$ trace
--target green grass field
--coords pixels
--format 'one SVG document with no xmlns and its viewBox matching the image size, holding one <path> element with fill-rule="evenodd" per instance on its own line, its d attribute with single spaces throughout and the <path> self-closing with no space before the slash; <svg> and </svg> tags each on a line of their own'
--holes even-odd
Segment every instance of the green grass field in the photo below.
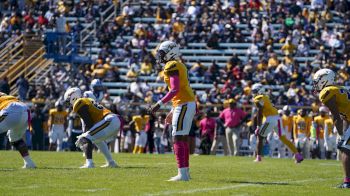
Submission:
<svg viewBox="0 0 350 196">
<path fill-rule="evenodd" d="M 192 180 L 188 182 L 165 182 L 168 178 L 176 174 L 176 165 L 173 155 L 147 155 L 117 154 L 113 155 L 120 167 L 116 168 L 77 169 L 84 161 L 82 153 L 30 152 L 39 169 L 29 170 L 20 169 L 23 163 L 18 153 L 14 151 L 0 151 L 0 195 L 124 195 L 217 195 L 326 195 L 350 195 L 350 190 L 343 190 L 334 188 L 342 179 L 342 169 L 339 162 L 322 160 L 307 160 L 297 165 L 290 159 L 273 159 L 265 158 L 263 163 L 254 163 L 250 157 L 191 156 L 191 174 Z M 96 167 L 103 164 L 104 160 L 101 154 L 95 152 L 94 157 Z"/>
</svg>

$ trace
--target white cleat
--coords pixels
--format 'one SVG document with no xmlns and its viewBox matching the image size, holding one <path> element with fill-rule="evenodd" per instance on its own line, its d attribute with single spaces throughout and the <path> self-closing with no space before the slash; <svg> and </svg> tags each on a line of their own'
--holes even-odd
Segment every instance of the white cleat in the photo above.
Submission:
<svg viewBox="0 0 350 196">
<path fill-rule="evenodd" d="M 116 168 L 119 166 L 114 162 L 116 161 L 112 161 L 112 162 L 107 163 L 99 167 L 104 168 Z"/>
<path fill-rule="evenodd" d="M 26 169 L 32 169 L 37 168 L 35 164 L 33 162 L 31 163 L 25 163 L 23 167 L 21 168 Z"/>
<path fill-rule="evenodd" d="M 90 168 L 94 168 L 94 164 L 85 164 L 82 166 L 78 168 L 85 169 Z"/>
<path fill-rule="evenodd" d="M 178 171 L 178 175 L 173 177 L 166 181 L 189 181 L 188 171 L 187 168 L 179 168 Z"/>
</svg>

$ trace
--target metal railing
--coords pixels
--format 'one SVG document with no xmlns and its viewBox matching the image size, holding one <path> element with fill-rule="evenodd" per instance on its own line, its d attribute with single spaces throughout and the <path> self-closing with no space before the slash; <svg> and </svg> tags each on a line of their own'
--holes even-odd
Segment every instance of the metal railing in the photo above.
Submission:
<svg viewBox="0 0 350 196">
<path fill-rule="evenodd" d="M 113 3 L 112 5 L 100 14 L 100 23 L 101 27 L 103 25 L 112 18 L 115 18 L 116 16 L 117 9 L 115 5 Z"/>
</svg>

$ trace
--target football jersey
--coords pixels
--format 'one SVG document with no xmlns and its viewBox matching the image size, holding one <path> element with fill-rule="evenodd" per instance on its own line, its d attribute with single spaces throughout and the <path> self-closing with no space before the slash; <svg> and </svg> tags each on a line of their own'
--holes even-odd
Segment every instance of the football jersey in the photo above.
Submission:
<svg viewBox="0 0 350 196">
<path fill-rule="evenodd" d="M 282 118 L 282 122 L 283 126 L 287 132 L 288 131 L 290 133 L 292 133 L 293 129 L 293 118 L 294 117 L 290 116 L 283 115 Z"/>
<path fill-rule="evenodd" d="M 343 119 L 348 120 L 346 121 L 350 122 L 350 92 L 346 89 L 344 87 L 338 86 L 329 86 L 327 87 L 326 87 L 320 92 L 319 97 L 320 101 L 325 104 L 328 100 L 334 96 L 336 97 L 336 106 L 339 112 Z"/>
<path fill-rule="evenodd" d="M 334 124 L 332 119 L 330 118 L 329 118 L 325 120 L 325 129 L 327 129 L 328 136 L 332 135 L 333 134 Z"/>
<path fill-rule="evenodd" d="M 310 135 L 311 121 L 312 123 L 311 117 L 305 116 L 303 117 L 299 115 L 295 116 L 294 116 L 293 120 L 294 126 L 294 137 L 297 138 L 298 138 L 298 134 L 303 134 L 307 137 L 311 136 Z"/>
<path fill-rule="evenodd" d="M 59 125 L 63 125 L 65 122 L 67 118 L 68 114 L 67 112 L 63 110 L 59 112 L 59 111 L 56 110 L 58 109 L 50 109 L 49 114 L 52 119 L 51 120 L 51 124 Z"/>
<path fill-rule="evenodd" d="M 77 113 L 80 117 L 81 117 L 79 113 L 78 112 L 83 106 L 87 106 L 88 110 L 87 111 L 89 114 L 92 120 L 92 123 L 95 124 L 100 121 L 107 115 L 111 113 L 111 111 L 105 108 L 101 105 L 97 103 L 92 99 L 88 98 L 79 98 L 74 104 L 73 108 L 73 112 Z M 85 119 L 82 120 L 85 121 Z"/>
<path fill-rule="evenodd" d="M 5 109 L 7 107 L 8 107 L 9 104 L 13 102 L 19 102 L 19 100 L 13 96 L 1 96 L 0 99 L 0 110 Z"/>
<path fill-rule="evenodd" d="M 149 116 L 147 115 L 143 117 L 139 115 L 137 116 L 133 116 L 132 120 L 135 122 L 135 129 L 137 132 L 141 131 L 145 131 L 146 125 L 149 120 Z"/>
<path fill-rule="evenodd" d="M 269 116 L 271 116 L 278 115 L 278 111 L 272 104 L 268 96 L 264 95 L 257 95 L 259 96 L 255 96 L 253 102 L 254 100 L 254 104 L 256 105 L 260 104 L 262 107 L 262 113 L 265 118 Z"/>
<path fill-rule="evenodd" d="M 187 70 L 186 66 L 182 63 L 178 61 L 171 61 L 167 62 L 164 68 L 164 81 L 167 85 L 169 90 L 170 90 L 170 73 L 173 71 L 177 71 L 179 75 L 179 80 L 180 84 L 179 91 L 172 99 L 173 106 L 175 107 L 183 103 L 195 101 L 195 97 L 192 89 L 190 86 Z"/>
<path fill-rule="evenodd" d="M 327 116 L 322 117 L 320 114 L 318 117 L 317 115 L 314 119 L 315 124 L 316 122 L 316 130 L 318 130 L 318 135 L 320 139 L 324 139 L 324 132 L 325 124 L 325 120 L 329 119 L 329 117 Z"/>
</svg>

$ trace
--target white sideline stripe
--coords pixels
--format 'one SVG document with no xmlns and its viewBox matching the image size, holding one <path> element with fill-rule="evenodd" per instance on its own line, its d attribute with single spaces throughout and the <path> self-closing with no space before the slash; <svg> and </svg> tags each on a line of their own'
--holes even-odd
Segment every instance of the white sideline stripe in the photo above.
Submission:
<svg viewBox="0 0 350 196">
<path fill-rule="evenodd" d="M 215 191 L 220 190 L 226 190 L 235 189 L 243 187 L 254 186 L 259 186 L 261 185 L 253 184 L 240 184 L 236 185 L 220 187 L 204 188 L 198 189 L 194 189 L 179 191 L 169 191 L 161 192 L 153 194 L 145 194 L 148 196 L 155 196 L 164 195 L 181 194 L 189 194 L 201 192 Z"/>
<path fill-rule="evenodd" d="M 219 187 L 206 188 L 196 189 L 192 189 L 180 191 L 175 191 L 177 190 L 172 191 L 168 191 L 160 192 L 152 194 L 153 193 L 144 194 L 147 196 L 158 196 L 163 195 L 182 194 L 189 194 L 201 192 L 205 192 L 222 190 L 226 190 L 235 189 L 243 187 L 253 186 L 257 187 L 258 186 L 263 186 L 259 184 L 252 184 L 246 183 L 248 184 L 241 184 L 229 186 Z M 279 184 L 292 183 L 302 183 L 309 182 L 324 181 L 333 179 L 335 178 L 320 178 L 316 179 L 308 179 L 296 181 L 294 181 L 291 179 L 290 181 L 278 182 L 266 182 L 269 183 Z"/>
</svg>

